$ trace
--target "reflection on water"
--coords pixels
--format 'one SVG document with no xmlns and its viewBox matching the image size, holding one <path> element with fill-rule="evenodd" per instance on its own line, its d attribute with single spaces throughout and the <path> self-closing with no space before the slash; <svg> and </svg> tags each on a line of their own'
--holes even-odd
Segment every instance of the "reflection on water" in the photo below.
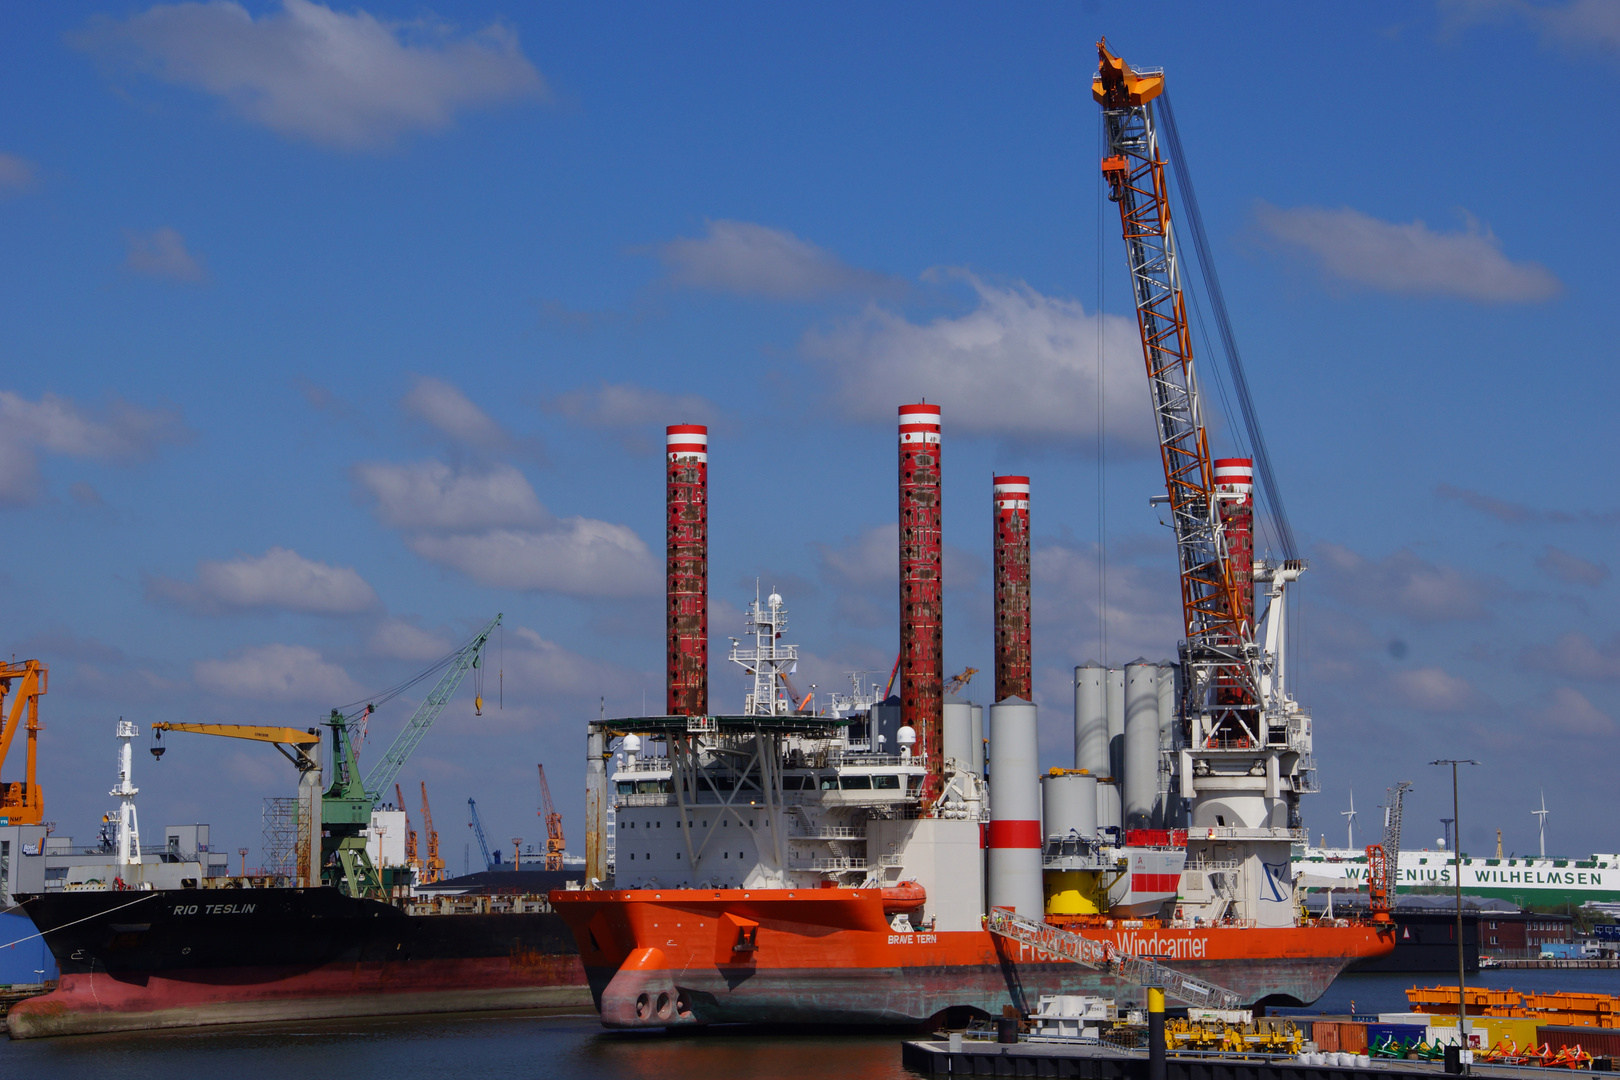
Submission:
<svg viewBox="0 0 1620 1080">
<path fill-rule="evenodd" d="M 735 1031 L 675 1035 L 604 1032 L 594 1017 L 487 1015 L 449 1018 L 432 1016 L 77 1037 L 0 1043 L 0 1075 L 43 1078 L 115 1075 L 124 1080 L 276 1080 L 323 1075 L 356 1078 L 418 1076 L 609 1080 L 650 1077 L 662 1080 L 715 1080 L 836 1075 L 849 1080 L 895 1080 L 911 1076 L 900 1067 L 900 1035 L 804 1035 Z"/>
<path fill-rule="evenodd" d="M 839 1076 L 843 1080 L 900 1080 L 911 1076 L 899 1065 L 902 1034 L 828 1035 L 730 1030 L 675 1035 L 603 1032 L 594 1016 L 549 1017 L 530 1014 L 488 1014 L 475 1016 L 396 1018 L 0 1042 L 0 1075 L 49 1080 L 58 1077 L 113 1076 L 123 1080 L 285 1080 L 310 1076 L 344 1076 L 359 1080 L 413 1076 L 611 1080 L 652 1077 L 662 1080 L 718 1080 Z M 1345 974 L 1305 1014 L 1351 1012 L 1405 1012 L 1407 987 L 1454 983 L 1445 974 Z M 1536 990 L 1616 992 L 1620 972 L 1596 970 L 1482 971 L 1469 985 Z"/>
</svg>

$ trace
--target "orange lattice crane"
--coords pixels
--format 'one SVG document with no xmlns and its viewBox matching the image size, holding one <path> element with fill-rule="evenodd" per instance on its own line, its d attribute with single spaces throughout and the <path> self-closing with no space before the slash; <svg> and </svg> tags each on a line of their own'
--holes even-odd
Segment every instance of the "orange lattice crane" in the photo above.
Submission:
<svg viewBox="0 0 1620 1080">
<path fill-rule="evenodd" d="M 0 663 L 0 717 L 4 718 L 0 731 L 0 764 L 3 764 L 26 710 L 26 752 L 24 780 L 0 783 L 0 824 L 21 825 L 37 825 L 43 822 L 43 799 L 36 780 L 37 733 L 40 729 L 38 718 L 38 699 L 48 688 L 48 667 L 34 658 L 22 662 Z M 4 709 L 4 698 L 15 691 L 15 697 L 8 713 Z"/>
<path fill-rule="evenodd" d="M 545 852 L 545 870 L 563 870 L 563 857 L 565 846 L 561 815 L 555 809 L 544 773 L 544 767 L 541 763 L 538 767 L 542 806 L 538 813 L 545 821 L 547 836 Z"/>
<path fill-rule="evenodd" d="M 427 851 L 421 875 L 422 883 L 433 883 L 442 880 L 445 864 L 439 853 L 439 835 L 433 826 L 425 782 L 421 786 L 424 829 L 427 839 Z"/>
<path fill-rule="evenodd" d="M 398 808 L 405 814 L 406 839 L 405 850 L 406 864 L 420 875 L 422 868 L 418 855 L 418 835 L 411 823 L 400 785 L 396 781 L 396 795 Z"/>
</svg>

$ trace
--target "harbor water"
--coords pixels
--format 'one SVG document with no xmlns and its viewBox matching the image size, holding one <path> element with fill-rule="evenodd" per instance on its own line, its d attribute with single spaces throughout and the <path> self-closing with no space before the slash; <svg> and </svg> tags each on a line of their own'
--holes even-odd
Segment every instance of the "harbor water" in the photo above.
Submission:
<svg viewBox="0 0 1620 1080">
<path fill-rule="evenodd" d="M 671 1080 L 840 1076 L 846 1080 L 891 1080 L 912 1076 L 899 1064 L 902 1033 L 814 1034 L 728 1030 L 678 1034 L 605 1032 L 594 1017 L 484 1014 L 234 1027 L 0 1042 L 0 1075 L 45 1078 L 117 1075 L 122 1080 L 284 1080 L 288 1076 L 338 1075 L 360 1080 L 411 1075 L 457 1075 L 554 1080 L 612 1080 L 649 1077 Z M 1289 1010 L 1307 1014 L 1361 1012 L 1404 1011 L 1408 986 L 1444 983 L 1443 976 L 1372 973 L 1343 975 L 1310 1010 Z M 1617 973 L 1597 970 L 1484 972 L 1472 985 L 1522 989 L 1613 992 Z"/>
</svg>

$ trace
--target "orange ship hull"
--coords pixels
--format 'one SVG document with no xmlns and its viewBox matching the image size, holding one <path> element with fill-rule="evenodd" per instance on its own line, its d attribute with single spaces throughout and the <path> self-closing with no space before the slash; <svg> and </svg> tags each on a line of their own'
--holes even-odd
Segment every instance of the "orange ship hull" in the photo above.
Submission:
<svg viewBox="0 0 1620 1080">
<path fill-rule="evenodd" d="M 723 1023 L 918 1025 L 950 1013 L 999 1015 L 1006 1004 L 1032 1012 L 1042 994 L 1100 994 L 1124 1002 L 1138 998 L 1141 989 L 1112 975 L 1082 967 L 983 931 L 897 932 L 890 927 L 876 889 L 558 891 L 551 894 L 552 907 L 572 929 L 603 1024 L 610 1027 L 653 1027 Z M 1132 953 L 1168 958 L 1175 969 L 1237 991 L 1247 1004 L 1305 1005 L 1315 1000 L 1350 962 L 1391 951 L 1394 938 L 1367 924 L 1321 924 L 1284 928 L 1087 928 L 1084 934 Z"/>
</svg>

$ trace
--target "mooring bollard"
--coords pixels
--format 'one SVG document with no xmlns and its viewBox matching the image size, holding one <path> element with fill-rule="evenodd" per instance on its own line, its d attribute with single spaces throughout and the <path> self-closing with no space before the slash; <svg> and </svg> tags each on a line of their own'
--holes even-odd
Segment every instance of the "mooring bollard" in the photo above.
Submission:
<svg viewBox="0 0 1620 1080">
<path fill-rule="evenodd" d="M 1148 987 L 1148 1049 L 1149 1053 L 1148 1080 L 1166 1080 L 1165 994 L 1162 988 Z"/>
</svg>

